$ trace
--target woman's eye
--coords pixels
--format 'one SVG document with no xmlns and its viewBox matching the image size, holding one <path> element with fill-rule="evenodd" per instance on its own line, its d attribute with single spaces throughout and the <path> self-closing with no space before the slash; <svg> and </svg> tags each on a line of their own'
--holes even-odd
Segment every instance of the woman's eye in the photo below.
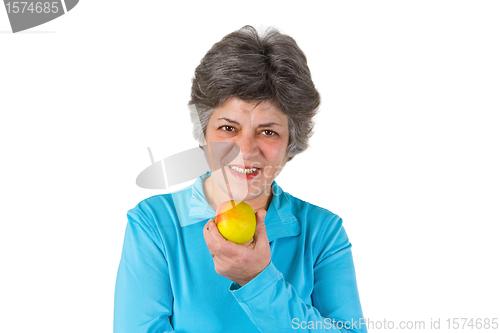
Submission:
<svg viewBox="0 0 500 333">
<path fill-rule="evenodd" d="M 230 132 L 232 132 L 236 129 L 234 127 L 226 125 L 219 127 L 225 131 Z"/>
<path fill-rule="evenodd" d="M 265 130 L 261 133 L 263 133 L 267 136 L 269 136 L 276 135 L 277 133 L 273 131 L 269 130 Z"/>
</svg>

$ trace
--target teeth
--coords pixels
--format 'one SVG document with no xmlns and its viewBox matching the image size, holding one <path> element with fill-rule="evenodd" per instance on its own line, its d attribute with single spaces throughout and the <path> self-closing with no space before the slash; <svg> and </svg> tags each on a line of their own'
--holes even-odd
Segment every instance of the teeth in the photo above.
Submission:
<svg viewBox="0 0 500 333">
<path fill-rule="evenodd" d="M 258 169 L 259 168 L 245 169 L 233 166 L 228 166 L 233 170 L 243 174 L 249 174 L 257 171 Z"/>
</svg>

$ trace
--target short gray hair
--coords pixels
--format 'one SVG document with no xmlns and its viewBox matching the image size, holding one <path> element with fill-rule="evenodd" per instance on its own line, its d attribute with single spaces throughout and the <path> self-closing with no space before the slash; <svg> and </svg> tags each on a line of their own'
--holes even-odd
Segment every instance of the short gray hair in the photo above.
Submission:
<svg viewBox="0 0 500 333">
<path fill-rule="evenodd" d="M 290 160 L 296 155 L 307 149 L 314 125 L 313 118 L 316 114 L 320 103 L 320 96 L 314 85 L 307 63 L 306 57 L 293 38 L 280 32 L 274 28 L 268 28 L 261 37 L 252 26 L 245 26 L 240 29 L 227 35 L 220 41 L 213 45 L 203 58 L 195 71 L 195 75 L 192 81 L 191 98 L 188 104 L 190 109 L 190 115 L 194 126 L 193 135 L 198 142 L 203 142 L 210 117 L 215 109 L 231 97 L 235 97 L 245 101 L 270 101 L 288 116 L 289 140 L 287 151 Z"/>
</svg>

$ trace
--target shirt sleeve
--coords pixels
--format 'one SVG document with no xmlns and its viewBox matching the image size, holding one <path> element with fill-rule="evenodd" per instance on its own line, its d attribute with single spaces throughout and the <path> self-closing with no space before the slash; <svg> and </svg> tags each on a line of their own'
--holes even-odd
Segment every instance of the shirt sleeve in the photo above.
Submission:
<svg viewBox="0 0 500 333">
<path fill-rule="evenodd" d="M 337 217 L 336 223 L 328 223 L 323 233 L 322 239 L 314 269 L 314 289 L 312 295 L 312 306 L 307 305 L 300 297 L 290 283 L 286 282 L 281 272 L 276 268 L 272 262 L 254 279 L 242 287 L 235 283 L 230 286 L 230 291 L 256 326 L 262 332 L 347 332 L 366 333 L 357 287 L 351 245 L 343 228 L 341 219 Z"/>
<path fill-rule="evenodd" d="M 172 313 L 172 304 L 173 296 L 171 288 L 167 261 L 163 253 L 159 236 L 149 224 L 146 217 L 139 211 L 135 209 L 128 212 L 128 221 L 125 233 L 123 248 L 116 281 L 114 304 L 114 333 L 167 333 L 174 332 L 170 322 L 170 317 Z"/>
</svg>

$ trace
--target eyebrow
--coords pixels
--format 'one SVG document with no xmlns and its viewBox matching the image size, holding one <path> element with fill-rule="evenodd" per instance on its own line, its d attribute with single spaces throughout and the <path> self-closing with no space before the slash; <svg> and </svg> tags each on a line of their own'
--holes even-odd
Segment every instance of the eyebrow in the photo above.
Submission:
<svg viewBox="0 0 500 333">
<path fill-rule="evenodd" d="M 268 123 L 261 124 L 257 127 L 270 127 L 274 125 L 281 126 L 282 126 L 281 124 L 273 122 L 270 122 Z M 237 125 L 241 125 L 238 122 L 225 117 L 221 117 L 217 119 L 220 120 L 224 120 L 230 123 L 236 124 Z"/>
</svg>

